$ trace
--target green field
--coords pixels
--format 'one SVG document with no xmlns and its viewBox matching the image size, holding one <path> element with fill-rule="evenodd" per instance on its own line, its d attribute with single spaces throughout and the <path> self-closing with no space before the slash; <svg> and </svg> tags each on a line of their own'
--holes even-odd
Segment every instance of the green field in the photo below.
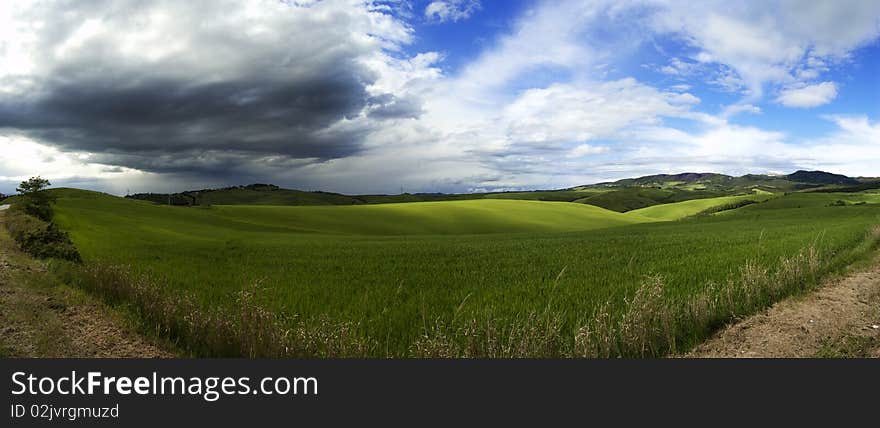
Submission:
<svg viewBox="0 0 880 428">
<path fill-rule="evenodd" d="M 304 232 L 361 235 L 432 235 L 508 233 L 525 232 L 560 232 L 597 229 L 648 221 L 637 215 L 626 215 L 589 205 L 518 200 L 475 200 L 469 201 L 427 202 L 337 207 L 297 207 L 285 206 L 265 207 L 243 206 L 219 206 L 211 213 L 225 219 L 277 227 L 285 227 L 294 232 Z"/>
<path fill-rule="evenodd" d="M 673 203 L 652 206 L 635 210 L 629 211 L 624 215 L 630 215 L 654 221 L 668 221 L 677 220 L 701 213 L 714 207 L 722 206 L 748 200 L 759 201 L 765 201 L 771 198 L 773 195 L 765 192 L 752 195 L 746 195 L 699 199 Z"/>
<path fill-rule="evenodd" d="M 681 306 L 694 296 L 713 296 L 716 284 L 738 284 L 746 267 L 782 272 L 781 258 L 792 258 L 811 246 L 822 266 L 810 270 L 811 278 L 797 276 L 799 282 L 811 282 L 817 274 L 839 268 L 866 251 L 866 230 L 880 223 L 876 194 L 795 193 L 725 212 L 725 216 L 703 216 L 674 221 L 729 202 L 731 198 L 705 199 L 620 213 L 577 203 L 506 200 L 490 200 L 323 207 L 221 206 L 206 208 L 169 207 L 77 190 L 57 190 L 56 222 L 71 234 L 87 265 L 119 265 L 171 296 L 189 296 L 202 307 L 215 310 L 233 306 L 237 293 L 255 283 L 261 284 L 260 305 L 298 325 L 353 325 L 351 333 L 368 344 L 360 354 L 374 356 L 445 355 L 494 356 L 575 356 L 578 331 L 603 307 L 615 318 L 622 317 L 639 286 L 659 276 L 664 284 L 664 305 Z M 714 314 L 696 328 L 675 332 L 678 349 L 696 343 L 732 314 Z M 554 345 L 513 347 L 535 325 L 553 326 Z M 871 202 L 863 205 L 828 206 L 837 199 Z M 762 300 L 735 310 L 747 312 L 770 302 Z M 659 348 L 646 354 L 669 351 Z M 317 355 L 336 355 L 331 350 Z"/>
</svg>

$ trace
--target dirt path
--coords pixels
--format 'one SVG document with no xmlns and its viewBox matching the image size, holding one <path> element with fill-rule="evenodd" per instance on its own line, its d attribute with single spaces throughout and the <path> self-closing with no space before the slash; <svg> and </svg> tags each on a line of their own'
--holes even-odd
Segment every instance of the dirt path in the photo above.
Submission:
<svg viewBox="0 0 880 428">
<path fill-rule="evenodd" d="M 130 328 L 123 317 L 85 293 L 62 284 L 47 271 L 43 263 L 33 259 L 18 250 L 2 223 L 5 214 L 0 210 L 0 357 L 93 357 L 104 358 L 127 357 L 174 357 L 173 353 L 163 347 L 139 335 Z"/>
<path fill-rule="evenodd" d="M 691 357 L 880 357 L 880 258 L 876 258 L 870 268 L 852 273 L 840 278 L 831 280 L 823 287 L 809 294 L 780 302 L 763 312 L 745 319 L 724 329 L 686 356 Z"/>
</svg>

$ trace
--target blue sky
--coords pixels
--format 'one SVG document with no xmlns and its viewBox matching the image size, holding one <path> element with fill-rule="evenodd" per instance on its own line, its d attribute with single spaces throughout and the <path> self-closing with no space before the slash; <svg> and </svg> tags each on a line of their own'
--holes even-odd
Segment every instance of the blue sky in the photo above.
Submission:
<svg viewBox="0 0 880 428">
<path fill-rule="evenodd" d="M 404 49 L 411 55 L 429 51 L 441 52 L 445 57 L 442 67 L 445 71 L 453 72 L 474 59 L 483 51 L 490 47 L 498 35 L 502 34 L 516 24 L 518 18 L 529 8 L 534 6 L 534 2 L 519 0 L 484 2 L 466 17 L 455 21 L 427 17 L 422 14 L 411 21 L 415 36 L 413 43 Z M 416 13 L 424 11 L 434 0 L 412 1 L 412 10 Z"/>
<path fill-rule="evenodd" d="M 826 103 L 808 109 L 792 108 L 765 100 L 756 103 L 764 114 L 745 114 L 732 117 L 731 122 L 740 125 L 787 131 L 794 137 L 807 138 L 833 130 L 835 126 L 830 121 L 814 119 L 833 114 L 864 114 L 875 120 L 880 110 L 880 79 L 876 78 L 880 70 L 880 42 L 876 38 L 859 45 L 847 53 L 847 58 L 841 63 L 824 71 L 822 75 L 837 86 L 838 95 Z M 414 28 L 417 35 L 414 43 L 406 49 L 411 55 L 421 51 L 436 51 L 444 54 L 442 68 L 446 73 L 453 74 L 473 60 L 483 51 L 490 48 L 493 41 L 507 33 L 522 15 L 537 4 L 529 1 L 504 1 L 500 2 L 485 2 L 466 19 L 455 21 L 418 20 Z M 692 87 L 687 91 L 702 99 L 701 109 L 711 114 L 720 114 L 725 107 L 736 103 L 743 98 L 739 93 L 722 90 L 706 82 L 705 75 L 726 67 L 723 63 L 706 69 L 703 76 L 687 75 L 671 75 L 658 70 L 669 63 L 670 58 L 681 58 L 686 64 L 697 65 L 692 57 L 700 51 L 677 35 L 651 37 L 646 40 L 633 40 L 625 44 L 629 54 L 613 59 L 614 69 L 606 78 L 623 78 L 631 76 L 657 87 L 668 87 L 685 83 Z M 568 73 L 561 67 L 553 68 L 549 67 L 522 77 L 509 88 L 513 91 L 545 86 L 555 81 L 566 80 Z M 602 37 L 613 40 L 620 37 L 615 26 L 609 26 Z M 433 1 L 428 0 L 413 3 L 416 9 L 425 7 Z"/>
<path fill-rule="evenodd" d="M 872 0 L 805 2 L 786 0 L 737 2 L 652 0 L 527 1 L 433 0 L 231 0 L 78 2 L 68 6 L 27 0 L 0 5 L 0 192 L 10 192 L 18 181 L 38 173 L 60 184 L 113 192 L 174 190 L 268 181 L 287 187 L 355 193 L 392 193 L 400 190 L 453 192 L 558 188 L 648 174 L 685 172 L 788 173 L 797 169 L 821 169 L 856 176 L 880 176 L 880 3 Z"/>
</svg>

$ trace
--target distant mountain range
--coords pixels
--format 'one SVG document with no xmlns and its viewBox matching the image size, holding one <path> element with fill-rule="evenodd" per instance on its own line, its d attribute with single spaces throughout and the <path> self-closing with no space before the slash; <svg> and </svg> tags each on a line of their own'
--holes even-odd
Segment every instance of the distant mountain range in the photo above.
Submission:
<svg viewBox="0 0 880 428">
<path fill-rule="evenodd" d="M 700 173 L 660 174 L 620 180 L 613 182 L 598 183 L 594 185 L 580 186 L 578 188 L 586 188 L 600 186 L 610 187 L 631 186 L 646 186 L 661 185 L 676 182 L 687 184 L 704 184 L 708 186 L 717 186 L 728 187 L 740 185 L 765 185 L 769 187 L 783 185 L 780 187 L 797 187 L 804 188 L 819 185 L 857 185 L 862 183 L 859 179 L 851 178 L 844 175 L 830 173 L 822 171 L 810 171 L 800 170 L 791 174 L 785 175 L 766 175 L 750 174 L 738 177 L 715 173 Z"/>
<path fill-rule="evenodd" d="M 660 174 L 556 190 L 459 194 L 423 193 L 388 195 L 347 195 L 327 192 L 284 189 L 272 184 L 255 184 L 214 189 L 194 190 L 170 194 L 142 193 L 126 196 L 130 198 L 180 206 L 231 205 L 348 205 L 478 199 L 517 199 L 584 203 L 622 212 L 659 204 L 760 191 L 777 193 L 802 191 L 839 192 L 852 192 L 880 187 L 880 179 L 870 178 L 854 178 L 822 171 L 801 171 L 786 175 L 764 175 L 750 174 L 738 177 L 714 173 L 700 173 Z"/>
<path fill-rule="evenodd" d="M 859 180 L 842 175 L 819 171 L 807 171 L 801 170 L 786 176 L 791 181 L 805 183 L 829 185 L 857 185 L 861 183 Z"/>
</svg>

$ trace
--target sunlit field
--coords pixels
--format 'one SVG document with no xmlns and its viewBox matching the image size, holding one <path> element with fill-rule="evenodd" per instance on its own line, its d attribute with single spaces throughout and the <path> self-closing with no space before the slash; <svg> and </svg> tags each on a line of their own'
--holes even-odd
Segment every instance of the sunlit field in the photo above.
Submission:
<svg viewBox="0 0 880 428">
<path fill-rule="evenodd" d="M 537 315 L 551 310 L 562 341 L 547 353 L 565 355 L 574 352 L 574 335 L 593 317 L 600 306 L 614 314 L 622 314 L 634 293 L 649 278 L 662 278 L 665 298 L 674 303 L 711 290 L 711 284 L 740 280 L 744 266 L 751 265 L 773 269 L 785 258 L 814 247 L 825 271 L 840 265 L 866 240 L 866 231 L 880 220 L 880 207 L 874 204 L 829 206 L 842 196 L 835 194 L 791 194 L 740 208 L 721 216 L 699 216 L 677 221 L 652 221 L 658 218 L 683 218 L 709 208 L 714 201 L 693 201 L 621 213 L 576 203 L 490 200 L 332 207 L 215 206 L 208 208 L 167 207 L 85 191 L 57 190 L 56 221 L 69 232 L 87 264 L 124 267 L 128 275 L 145 278 L 167 296 L 188 295 L 205 308 L 220 309 L 234 305 L 236 293 L 256 285 L 260 306 L 305 326 L 317 322 L 349 326 L 364 344 L 366 356 L 409 356 L 417 342 L 463 321 L 506 331 Z M 706 331 L 678 332 L 684 345 L 697 341 Z M 870 200 L 873 196 L 848 194 L 847 199 Z M 729 204 L 731 198 L 718 198 L 714 204 Z"/>
</svg>

